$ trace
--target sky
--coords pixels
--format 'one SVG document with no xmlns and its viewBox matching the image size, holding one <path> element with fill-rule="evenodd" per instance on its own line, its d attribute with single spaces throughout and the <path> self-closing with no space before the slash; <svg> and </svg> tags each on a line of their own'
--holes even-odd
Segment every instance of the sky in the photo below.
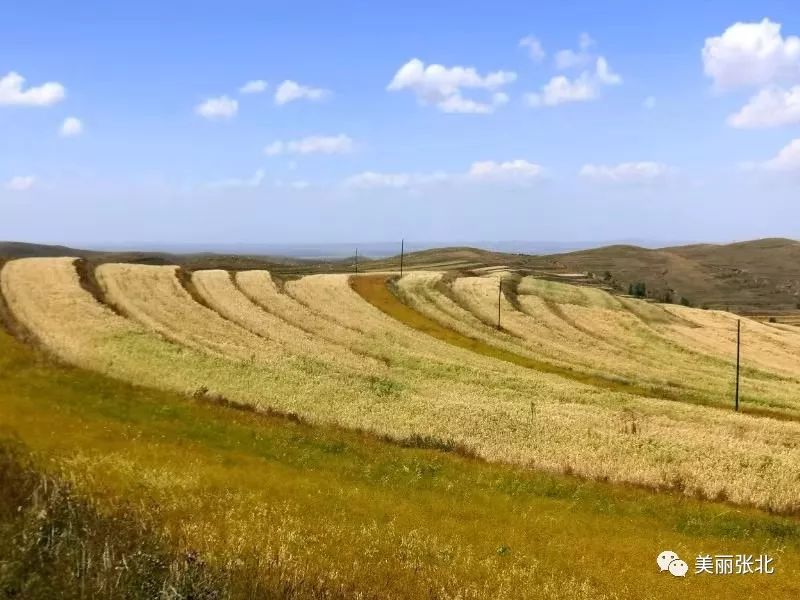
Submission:
<svg viewBox="0 0 800 600">
<path fill-rule="evenodd" d="M 0 6 L 0 239 L 81 245 L 350 243 L 396 240 L 582 240 L 728 241 L 777 236 L 800 238 L 800 14 L 794 1 L 616 2 L 303 2 L 28 2 Z"/>
</svg>

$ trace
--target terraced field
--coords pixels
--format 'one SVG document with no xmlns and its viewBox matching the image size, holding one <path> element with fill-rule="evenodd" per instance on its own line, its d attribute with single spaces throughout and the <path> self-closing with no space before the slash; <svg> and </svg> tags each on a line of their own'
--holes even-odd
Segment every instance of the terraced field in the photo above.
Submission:
<svg viewBox="0 0 800 600">
<path fill-rule="evenodd" d="M 728 501 L 786 513 L 800 512 L 800 373 L 792 354 L 800 345 L 800 334 L 747 320 L 742 389 L 745 414 L 732 413 L 731 315 L 650 304 L 568 285 L 525 278 L 500 295 L 502 330 L 495 328 L 500 273 L 450 279 L 437 272 L 415 272 L 388 282 L 386 275 L 314 275 L 276 284 L 267 272 L 197 271 L 188 284 L 173 267 L 105 263 L 95 271 L 98 289 L 89 292 L 69 257 L 9 261 L 0 275 L 3 294 L 15 319 L 61 360 L 134 383 L 142 383 L 203 398 L 219 398 L 265 410 L 297 414 L 313 423 L 328 423 L 368 431 L 397 440 L 423 439 L 442 447 L 458 447 L 492 461 Z"/>
</svg>

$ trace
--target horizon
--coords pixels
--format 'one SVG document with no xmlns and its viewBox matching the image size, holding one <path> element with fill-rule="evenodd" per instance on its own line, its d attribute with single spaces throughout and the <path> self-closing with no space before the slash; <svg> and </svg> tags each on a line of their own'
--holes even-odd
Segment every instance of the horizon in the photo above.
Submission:
<svg viewBox="0 0 800 600">
<path fill-rule="evenodd" d="M 103 242 L 83 244 L 79 243 L 50 243 L 15 240 L 0 240 L 0 244 L 29 244 L 37 246 L 62 246 L 78 250 L 118 252 L 164 253 L 181 255 L 200 254 L 222 255 L 231 254 L 281 258 L 337 260 L 354 257 L 356 249 L 363 259 L 382 259 L 400 255 L 401 241 L 321 243 L 230 243 L 222 244 L 154 242 L 146 243 Z M 562 242 L 554 241 L 492 240 L 465 240 L 449 242 L 444 241 L 404 240 L 405 254 L 429 250 L 444 250 L 452 248 L 468 248 L 499 253 L 537 255 L 553 255 L 618 246 L 629 246 L 652 250 L 695 245 L 714 245 L 721 246 L 744 243 L 751 243 L 771 239 L 780 239 L 797 242 L 791 238 L 757 238 L 745 240 L 730 240 L 719 242 L 680 240 L 640 240 L 635 239 Z"/>
</svg>

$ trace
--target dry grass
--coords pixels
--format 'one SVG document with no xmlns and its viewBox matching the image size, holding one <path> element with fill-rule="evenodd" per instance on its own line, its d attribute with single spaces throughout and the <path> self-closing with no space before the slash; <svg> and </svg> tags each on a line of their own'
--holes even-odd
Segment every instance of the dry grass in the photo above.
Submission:
<svg viewBox="0 0 800 600">
<path fill-rule="evenodd" d="M 603 389 L 551 373 L 544 373 L 509 363 L 500 356 L 483 355 L 415 330 L 365 301 L 351 288 L 348 276 L 312 276 L 288 283 L 278 313 L 294 306 L 296 322 L 313 313 L 312 330 L 329 323 L 328 337 L 339 331 L 348 332 L 339 343 L 343 357 L 366 352 L 384 359 L 387 375 L 342 376 L 340 365 L 326 361 L 323 354 L 311 358 L 286 353 L 285 346 L 257 335 L 193 301 L 168 268 L 106 266 L 97 273 L 112 300 L 140 323 L 117 316 L 81 289 L 69 259 L 32 259 L 10 262 L 2 272 L 3 291 L 13 312 L 61 358 L 134 382 L 187 391 L 205 388 L 230 400 L 297 414 L 310 420 L 372 431 L 398 440 L 419 436 L 466 447 L 487 460 L 515 463 L 553 472 L 567 472 L 598 480 L 634 484 L 788 512 L 800 511 L 800 424 L 750 417 Z"/>
<path fill-rule="evenodd" d="M 414 600 L 663 598 L 675 595 L 706 600 L 739 597 L 795 598 L 800 588 L 798 521 L 750 510 L 483 463 L 428 450 L 398 448 L 357 433 L 307 425 L 194 402 L 169 393 L 124 384 L 91 372 L 51 365 L 0 331 L 0 423 L 28 444 L 49 481 L 67 482 L 74 493 L 64 516 L 63 503 L 30 503 L 20 485 L 11 485 L 0 461 L 0 534 L 8 518 L 17 523 L 24 504 L 23 533 L 30 534 L 27 547 L 57 539 L 59 546 L 33 549 L 45 560 L 55 555 L 52 572 L 31 565 L 39 583 L 53 584 L 52 593 L 22 595 L 32 599 L 101 597 L 102 586 L 120 584 L 113 568 L 123 552 L 129 565 L 114 597 L 152 598 L 154 594 L 135 594 L 139 584 L 160 581 L 176 586 L 163 597 L 222 598 L 393 598 Z M 776 557 L 776 574 L 768 577 L 690 577 L 680 581 L 656 572 L 653 556 L 666 546 L 689 558 L 705 552 L 768 553 Z M 81 594 L 74 567 L 88 562 L 97 561 L 86 572 L 97 586 Z M 0 577 L 25 573 L 25 565 L 5 563 L 0 547 Z M 185 579 L 210 586 L 178 587 L 187 566 L 202 577 Z M 170 543 L 153 554 L 142 532 Z M 88 498 L 101 519 L 80 509 Z M 113 544 L 103 551 L 103 535 L 113 530 Z M 127 553 L 141 549 L 138 562 Z"/>
<path fill-rule="evenodd" d="M 714 345 L 718 351 L 723 345 L 718 338 L 731 335 L 730 327 L 736 320 L 728 316 L 709 325 L 707 311 L 669 308 L 637 300 L 618 298 L 600 290 L 529 278 L 523 278 L 513 304 L 504 295 L 501 299 L 502 332 L 491 326 L 497 319 L 498 277 L 461 277 L 449 284 L 455 302 L 441 292 L 443 273 L 414 273 L 403 278 L 397 286 L 404 299 L 419 310 L 451 328 L 506 350 L 568 368 L 575 372 L 614 378 L 620 385 L 639 386 L 639 391 L 659 397 L 729 407 L 733 383 L 732 351 L 736 338 L 726 340 L 727 360 L 722 360 L 722 353 L 706 352 L 707 346 Z M 745 359 L 758 354 L 762 360 L 755 365 L 773 364 L 773 369 L 754 369 L 752 362 L 745 362 L 742 389 L 747 401 L 745 410 L 762 411 L 773 409 L 775 416 L 799 415 L 800 372 L 795 363 L 793 372 L 789 370 L 786 345 L 794 340 L 780 339 L 774 331 L 763 332 L 766 327 L 749 322 Z M 705 344 L 690 344 L 691 339 L 706 340 Z M 703 325 L 689 318 L 706 320 Z"/>
</svg>

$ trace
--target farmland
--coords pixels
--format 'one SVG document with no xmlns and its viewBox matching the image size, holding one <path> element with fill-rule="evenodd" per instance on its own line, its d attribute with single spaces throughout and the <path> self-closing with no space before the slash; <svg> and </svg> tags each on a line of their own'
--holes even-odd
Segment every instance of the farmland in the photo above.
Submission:
<svg viewBox="0 0 800 600">
<path fill-rule="evenodd" d="M 388 590 L 399 597 L 663 597 L 673 582 L 644 574 L 663 543 L 689 553 L 751 549 L 781 555 L 779 576 L 739 580 L 737 591 L 772 589 L 772 597 L 789 597 L 798 590 L 800 487 L 800 329 L 745 318 L 740 413 L 731 411 L 736 321 L 732 313 L 653 303 L 495 268 L 444 273 L 442 261 L 408 273 L 327 274 L 281 277 L 262 269 L 182 269 L 178 266 L 104 262 L 77 269 L 75 257 L 20 258 L 6 263 L 0 273 L 4 312 L 27 346 L 3 334 L 3 423 L 22 441 L 41 469 L 70 483 L 76 494 L 96 502 L 99 513 L 156 506 L 153 529 L 164 532 L 166 548 L 200 553 L 219 586 L 233 586 L 231 574 L 247 565 L 248 585 L 283 589 L 289 597 L 379 597 Z M 686 597 L 727 597 L 729 581 L 694 578 L 681 587 Z M 595 560 L 613 549 L 610 564 Z"/>
</svg>

